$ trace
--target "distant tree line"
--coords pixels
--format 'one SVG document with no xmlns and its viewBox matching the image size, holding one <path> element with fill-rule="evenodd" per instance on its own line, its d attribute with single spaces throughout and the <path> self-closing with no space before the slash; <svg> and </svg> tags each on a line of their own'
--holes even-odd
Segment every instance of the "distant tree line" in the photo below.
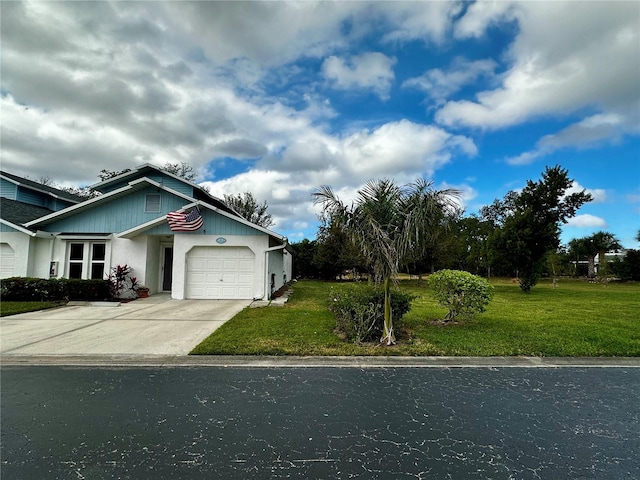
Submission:
<svg viewBox="0 0 640 480">
<path fill-rule="evenodd" d="M 418 276 L 444 269 L 456 269 L 487 277 L 498 276 L 517 278 L 523 291 L 528 293 L 542 276 L 613 276 L 625 279 L 640 280 L 640 251 L 628 249 L 624 258 L 607 258 L 605 253 L 622 251 L 620 241 L 611 232 L 598 232 L 587 237 L 572 240 L 567 246 L 560 243 L 560 228 L 584 204 L 593 199 L 586 191 L 568 194 L 573 182 L 564 168 L 547 167 L 538 181 L 528 181 L 522 192 L 510 191 L 504 197 L 481 209 L 478 214 L 465 216 L 462 211 L 452 208 L 442 208 L 429 212 L 430 217 L 423 241 L 407 251 L 398 261 L 398 271 Z M 333 279 L 349 274 L 357 276 L 371 274 L 373 270 L 371 263 L 360 247 L 349 240 L 348 235 L 332 213 L 324 210 L 316 239 L 292 244 L 294 255 L 294 277 Z M 599 271 L 595 270 L 595 257 L 599 257 Z"/>
</svg>

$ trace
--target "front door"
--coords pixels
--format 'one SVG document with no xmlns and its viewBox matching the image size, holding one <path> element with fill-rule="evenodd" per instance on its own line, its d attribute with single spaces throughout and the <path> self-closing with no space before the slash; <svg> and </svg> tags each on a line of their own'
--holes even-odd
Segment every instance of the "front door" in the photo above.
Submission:
<svg viewBox="0 0 640 480">
<path fill-rule="evenodd" d="M 163 250 L 163 262 L 162 285 L 162 291 L 171 291 L 172 285 L 172 278 L 173 256 L 173 246 L 166 246 Z"/>
</svg>

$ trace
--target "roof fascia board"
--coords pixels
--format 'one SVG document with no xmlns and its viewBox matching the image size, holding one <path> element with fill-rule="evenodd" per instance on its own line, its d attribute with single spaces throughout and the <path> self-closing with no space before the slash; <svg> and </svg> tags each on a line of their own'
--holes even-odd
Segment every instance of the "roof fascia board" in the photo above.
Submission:
<svg viewBox="0 0 640 480">
<path fill-rule="evenodd" d="M 113 238 L 113 234 L 56 234 L 56 238 L 63 240 L 110 240 Z"/>
<path fill-rule="evenodd" d="M 0 223 L 16 230 L 22 233 L 26 234 L 30 236 L 36 236 L 36 232 L 30 230 L 23 227 L 23 226 L 15 224 L 4 219 L 0 219 Z"/>
</svg>

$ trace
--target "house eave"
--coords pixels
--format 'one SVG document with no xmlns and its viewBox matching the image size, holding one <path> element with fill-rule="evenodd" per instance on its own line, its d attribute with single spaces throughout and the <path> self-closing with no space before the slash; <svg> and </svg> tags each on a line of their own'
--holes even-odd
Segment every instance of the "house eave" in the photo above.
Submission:
<svg viewBox="0 0 640 480">
<path fill-rule="evenodd" d="M 23 233 L 30 236 L 36 236 L 37 232 L 28 229 L 21 225 L 15 224 L 6 220 L 2 219 L 0 219 L 0 223 L 4 225 L 14 229 L 21 233 Z"/>
</svg>

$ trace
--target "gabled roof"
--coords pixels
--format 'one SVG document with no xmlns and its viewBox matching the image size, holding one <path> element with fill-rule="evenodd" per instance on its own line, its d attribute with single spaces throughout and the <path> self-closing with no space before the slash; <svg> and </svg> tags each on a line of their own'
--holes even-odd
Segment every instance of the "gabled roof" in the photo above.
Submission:
<svg viewBox="0 0 640 480">
<path fill-rule="evenodd" d="M 158 166 L 148 163 L 133 168 L 121 174 L 92 185 L 89 188 L 102 192 L 111 185 L 124 182 L 128 182 L 128 179 L 141 178 L 149 172 L 157 172 L 177 180 L 194 188 L 194 198 L 210 204 L 221 210 L 225 211 L 235 216 L 240 216 L 221 199 L 210 194 L 204 188 L 181 177 L 171 173 Z"/>
<path fill-rule="evenodd" d="M 72 203 L 79 203 L 85 200 L 85 198 L 80 196 L 69 193 L 62 190 L 39 183 L 4 171 L 0 171 L 0 178 L 3 178 L 8 181 L 24 188 L 38 192 L 55 198 L 59 198 Z"/>
<path fill-rule="evenodd" d="M 207 208 L 243 224 L 251 227 L 284 242 L 286 238 L 263 227 L 257 225 L 245 219 L 234 212 L 229 212 L 227 208 L 220 208 L 210 203 L 199 200 L 176 191 L 144 176 L 135 180 L 123 187 L 100 196 L 81 203 L 36 219 L 25 224 L 26 227 L 30 228 L 64 218 L 92 208 L 96 205 L 102 204 L 140 189 L 150 186 L 160 189 L 185 200 L 186 204 L 183 209 L 199 205 Z M 166 214 L 155 219 L 125 232 L 117 232 L 119 237 L 130 238 L 156 225 L 166 221 Z"/>
<path fill-rule="evenodd" d="M 88 210 L 97 205 L 108 202 L 116 198 L 126 195 L 130 192 L 151 186 L 161 189 L 183 198 L 188 201 L 193 199 L 179 192 L 173 190 L 164 186 L 159 183 L 147 178 L 142 178 L 133 181 L 123 187 L 100 196 L 87 200 L 80 204 L 74 205 L 27 223 L 27 227 L 49 223 L 52 221 L 68 217 L 82 211 Z"/>
<path fill-rule="evenodd" d="M 52 213 L 50 209 L 2 197 L 0 199 L 0 217 L 4 220 L 13 224 L 20 226 L 34 220 Z"/>
</svg>

